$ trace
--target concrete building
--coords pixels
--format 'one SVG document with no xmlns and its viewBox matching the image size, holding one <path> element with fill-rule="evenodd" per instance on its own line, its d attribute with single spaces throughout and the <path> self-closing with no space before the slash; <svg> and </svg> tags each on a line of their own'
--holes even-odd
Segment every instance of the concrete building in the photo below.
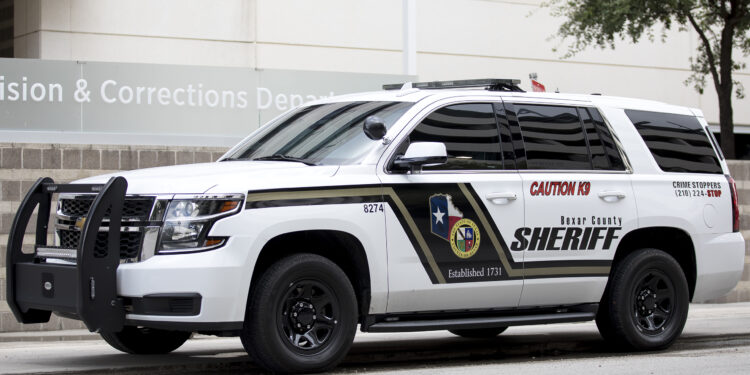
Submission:
<svg viewBox="0 0 750 375">
<path fill-rule="evenodd" d="M 700 108 L 710 123 L 718 125 L 718 103 L 711 86 L 703 96 L 683 84 L 690 74 L 689 58 L 694 56 L 698 40 L 693 32 L 668 31 L 667 42 L 618 43 L 617 50 L 590 50 L 562 61 L 566 44 L 554 36 L 562 20 L 552 16 L 541 0 L 163 0 L 0 0 L 0 56 L 44 60 L 183 65 L 256 71 L 279 69 L 341 73 L 366 73 L 416 76 L 420 81 L 474 78 L 520 78 L 523 88 L 530 89 L 528 74 L 536 72 L 549 91 L 592 93 L 643 98 Z M 49 324 L 22 327 L 15 322 L 5 302 L 5 251 L 11 220 L 28 186 L 40 176 L 50 176 L 61 182 L 112 171 L 215 160 L 226 148 L 223 143 L 177 142 L 159 144 L 158 138 L 136 134 L 112 145 L 82 131 L 74 141 L 54 141 L 38 132 L 28 132 L 11 139 L 0 139 L 0 331 L 75 328 L 79 323 L 57 318 Z M 750 236 L 750 164 L 734 161 L 730 164 L 740 190 L 745 238 Z M 741 142 L 750 143 L 750 99 L 735 100 L 735 121 Z M 721 301 L 750 301 L 750 272 L 746 272 L 740 286 Z M 735 78 L 750 88 L 750 68 L 736 73 Z M 0 71 L 10 64 L 0 61 Z"/>
<path fill-rule="evenodd" d="M 282 0 L 162 0 L 15 0 L 14 5 L 14 56 L 22 58 L 174 64 L 235 67 L 417 75 L 420 80 L 433 80 L 490 77 L 521 78 L 528 89 L 528 73 L 536 72 L 549 90 L 638 97 L 701 108 L 710 123 L 718 123 L 718 104 L 710 86 L 702 96 L 683 83 L 690 73 L 689 58 L 694 56 L 698 41 L 694 32 L 668 31 L 666 42 L 619 43 L 616 50 L 590 50 L 565 60 L 560 59 L 567 45 L 554 36 L 563 19 L 553 17 L 541 0 Z M 743 98 L 735 103 L 735 121 L 740 127 L 737 132 L 750 131 L 750 107 Z M 750 87 L 750 67 L 735 74 L 738 80 Z M 734 59 L 743 59 L 737 52 Z"/>
</svg>

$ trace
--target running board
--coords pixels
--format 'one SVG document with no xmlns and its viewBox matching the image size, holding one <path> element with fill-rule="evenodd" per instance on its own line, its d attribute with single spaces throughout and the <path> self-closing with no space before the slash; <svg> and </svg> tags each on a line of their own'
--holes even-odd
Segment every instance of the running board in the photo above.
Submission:
<svg viewBox="0 0 750 375">
<path fill-rule="evenodd" d="M 457 318 L 451 319 L 412 320 L 400 321 L 386 321 L 375 323 L 368 327 L 368 332 L 406 332 L 440 330 L 463 329 L 476 329 L 525 325 L 579 322 L 588 321 L 595 319 L 596 312 L 584 311 L 586 312 L 573 312 L 521 315 L 512 316 Z"/>
</svg>

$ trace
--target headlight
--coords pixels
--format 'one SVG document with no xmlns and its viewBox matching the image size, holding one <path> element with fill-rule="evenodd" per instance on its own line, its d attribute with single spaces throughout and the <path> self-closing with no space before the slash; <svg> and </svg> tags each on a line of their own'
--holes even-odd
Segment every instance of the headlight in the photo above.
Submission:
<svg viewBox="0 0 750 375">
<path fill-rule="evenodd" d="M 164 210 L 164 222 L 156 252 L 161 254 L 191 252 L 209 250 L 223 245 L 227 238 L 222 237 L 207 237 L 214 222 L 224 217 L 237 213 L 240 208 L 243 197 L 240 195 L 220 196 L 194 196 L 183 200 L 179 195 L 169 202 Z"/>
</svg>

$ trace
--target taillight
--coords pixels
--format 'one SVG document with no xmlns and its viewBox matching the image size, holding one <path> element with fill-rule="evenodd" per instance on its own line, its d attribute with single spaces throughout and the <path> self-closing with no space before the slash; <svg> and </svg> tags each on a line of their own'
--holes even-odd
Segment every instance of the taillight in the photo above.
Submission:
<svg viewBox="0 0 750 375">
<path fill-rule="evenodd" d="M 740 228 L 740 220 L 738 200 L 737 191 L 735 181 L 730 175 L 726 175 L 729 185 L 731 194 L 732 204 L 733 229 L 733 232 L 739 232 Z"/>
</svg>

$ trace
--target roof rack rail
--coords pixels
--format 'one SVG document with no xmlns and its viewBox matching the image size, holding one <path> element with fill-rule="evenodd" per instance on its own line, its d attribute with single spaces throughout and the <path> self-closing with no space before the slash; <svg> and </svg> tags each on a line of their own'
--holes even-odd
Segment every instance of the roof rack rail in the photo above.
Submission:
<svg viewBox="0 0 750 375">
<path fill-rule="evenodd" d="M 428 89 L 443 89 L 462 88 L 483 87 L 490 91 L 501 91 L 524 92 L 518 85 L 521 81 L 517 79 L 472 79 L 468 80 L 438 81 L 425 82 L 386 84 L 382 86 L 383 90 L 401 90 L 407 84 L 407 88 Z"/>
</svg>

